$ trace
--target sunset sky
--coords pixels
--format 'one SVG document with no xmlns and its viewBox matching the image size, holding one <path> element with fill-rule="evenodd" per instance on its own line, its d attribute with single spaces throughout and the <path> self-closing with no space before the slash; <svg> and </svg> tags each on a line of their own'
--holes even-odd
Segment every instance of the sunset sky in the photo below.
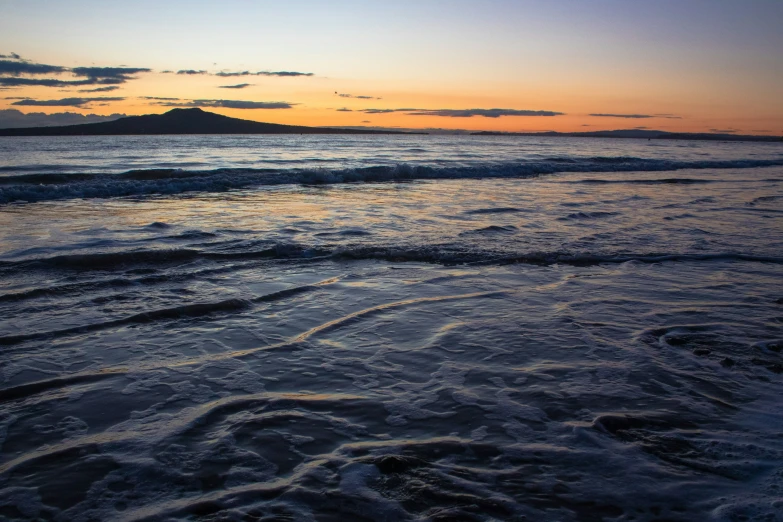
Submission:
<svg viewBox="0 0 783 522">
<path fill-rule="evenodd" d="M 578 131 L 637 128 L 700 132 L 715 131 L 783 135 L 783 0 L 630 0 L 338 1 L 72 1 L 0 0 L 0 107 L 29 113 L 134 114 L 161 113 L 173 107 L 199 107 L 222 114 L 260 121 L 319 126 L 368 126 L 516 131 Z"/>
</svg>

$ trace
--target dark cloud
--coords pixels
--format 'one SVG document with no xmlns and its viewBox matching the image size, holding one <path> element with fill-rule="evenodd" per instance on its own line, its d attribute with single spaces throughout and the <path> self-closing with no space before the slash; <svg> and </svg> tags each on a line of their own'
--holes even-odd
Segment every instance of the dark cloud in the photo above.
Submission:
<svg viewBox="0 0 783 522">
<path fill-rule="evenodd" d="M 293 104 L 285 102 L 263 102 L 234 100 L 193 100 L 196 106 L 217 108 L 216 107 L 243 109 L 288 109 L 293 108 Z"/>
<path fill-rule="evenodd" d="M 347 98 L 359 99 L 370 100 L 380 100 L 383 98 L 378 97 L 363 95 L 356 95 L 344 93 L 340 93 L 336 92 L 334 93 L 340 97 Z"/>
<path fill-rule="evenodd" d="M 308 77 L 315 75 L 312 73 L 308 73 L 292 71 L 265 71 L 253 72 L 247 71 L 231 72 L 222 71 L 215 73 L 215 76 L 224 77 L 256 76 L 266 76 L 289 77 L 298 77 L 303 76 Z"/>
<path fill-rule="evenodd" d="M 710 132 L 722 134 L 733 134 L 739 132 L 735 129 L 718 129 L 712 128 L 714 129 L 710 129 Z"/>
<path fill-rule="evenodd" d="M 255 74 L 258 76 L 266 76 L 289 77 L 298 77 L 302 76 L 309 77 L 314 75 L 314 73 L 308 73 L 292 71 L 262 71 Z"/>
<path fill-rule="evenodd" d="M 286 102 L 263 102 L 236 100 L 218 100 L 200 99 L 196 100 L 173 102 L 160 102 L 159 105 L 175 107 L 194 107 L 217 108 L 250 109 L 288 109 L 293 108 L 294 104 Z"/>
<path fill-rule="evenodd" d="M 70 112 L 48 114 L 36 112 L 26 114 L 16 109 L 7 109 L 5 110 L 0 110 L 0 128 L 19 128 L 49 126 L 75 125 L 89 123 L 96 123 L 115 120 L 127 116 L 124 114 L 113 114 L 109 116 L 101 116 L 93 114 L 84 115 Z"/>
<path fill-rule="evenodd" d="M 374 109 L 364 109 L 360 111 L 369 114 L 381 114 L 397 112 L 413 111 L 418 109 Z"/>
<path fill-rule="evenodd" d="M 181 100 L 181 98 L 169 97 L 162 97 L 146 96 L 142 96 L 138 98 L 149 100 L 171 101 L 176 101 Z"/>
<path fill-rule="evenodd" d="M 479 116 L 490 118 L 497 118 L 503 116 L 558 116 L 565 113 L 550 111 L 520 110 L 510 109 L 502 109 L 494 108 L 492 109 L 474 109 L 456 110 L 450 109 L 428 110 L 418 110 L 414 112 L 408 112 L 407 115 L 422 116 L 457 117 L 461 118 Z"/>
<path fill-rule="evenodd" d="M 371 121 L 369 120 L 364 120 L 360 123 L 371 123 Z"/>
<path fill-rule="evenodd" d="M 57 87 L 65 88 L 92 85 L 116 85 L 124 83 L 129 80 L 136 79 L 132 75 L 142 72 L 149 72 L 151 69 L 143 68 L 117 67 L 83 67 L 71 68 L 20 61 L 0 60 L 0 76 L 0 87 L 15 87 L 34 86 Z M 54 78 L 30 78 L 24 76 L 69 73 L 85 79 L 69 80 Z"/>
<path fill-rule="evenodd" d="M 588 116 L 597 117 L 607 117 L 616 118 L 637 119 L 657 118 L 674 119 L 682 119 L 682 117 L 671 114 L 655 114 L 651 115 L 645 114 L 625 114 L 603 113 L 593 113 Z"/>
<path fill-rule="evenodd" d="M 657 117 L 669 119 L 683 119 L 682 117 L 677 115 L 663 113 L 665 114 L 656 114 L 653 116 Z"/>
<path fill-rule="evenodd" d="M 114 84 L 123 83 L 122 81 L 114 79 L 92 79 L 72 81 L 53 79 L 44 79 L 13 77 L 0 77 L 0 86 L 9 87 L 32 86 L 59 87 L 72 87 L 101 84 Z"/>
<path fill-rule="evenodd" d="M 341 112 L 353 112 L 353 110 L 348 108 L 342 107 L 344 108 L 340 108 L 336 109 L 336 111 Z"/>
<path fill-rule="evenodd" d="M 653 115 L 637 114 L 621 114 L 599 113 L 593 113 L 588 116 L 595 117 L 606 117 L 617 118 L 638 119 L 653 118 Z"/>
<path fill-rule="evenodd" d="M 254 84 L 244 83 L 241 84 L 231 85 L 227 85 L 219 86 L 219 88 L 230 89 L 242 89 L 250 86 Z"/>
<path fill-rule="evenodd" d="M 39 106 L 62 107 L 80 107 L 87 104 L 99 102 L 121 101 L 126 99 L 122 97 L 109 97 L 87 98 L 77 98 L 67 98 L 56 100 L 45 100 L 23 99 L 12 103 L 12 105 L 19 106 Z"/>
<path fill-rule="evenodd" d="M 144 72 L 151 72 L 151 69 L 147 68 L 115 67 L 78 67 L 70 69 L 70 71 L 77 76 L 100 79 L 116 79 L 125 81 L 133 78 L 132 75 Z"/>
<path fill-rule="evenodd" d="M 390 109 L 374 109 L 365 109 L 360 111 L 369 114 L 380 114 L 396 112 L 401 112 L 413 116 L 431 116 L 461 118 L 467 118 L 477 116 L 492 118 L 496 118 L 504 116 L 556 116 L 563 115 L 564 113 L 552 111 L 521 110 L 513 109 L 501 109 L 497 108 L 489 109 L 416 109 L 412 108 Z"/>
<path fill-rule="evenodd" d="M 642 126 L 638 126 L 633 128 L 636 130 L 648 130 L 649 128 L 650 127 Z"/>
<path fill-rule="evenodd" d="M 108 92 L 116 90 L 120 88 L 120 87 L 115 85 L 113 86 L 109 86 L 101 87 L 90 89 L 81 89 L 77 92 Z"/>
<path fill-rule="evenodd" d="M 248 71 L 243 71 L 241 72 L 221 72 L 215 73 L 215 76 L 224 77 L 231 77 L 248 76 L 253 75 L 255 74 Z"/>
<path fill-rule="evenodd" d="M 59 66 L 32 63 L 23 61 L 0 60 L 0 74 L 19 75 L 23 74 L 32 75 L 52 74 L 61 73 L 67 71 L 67 68 Z"/>
<path fill-rule="evenodd" d="M 6 59 L 21 60 L 21 56 L 15 52 L 11 52 L 9 55 L 0 54 L 0 59 Z"/>
<path fill-rule="evenodd" d="M 201 75 L 208 74 L 206 70 L 195 70 L 189 69 L 191 70 L 180 70 L 175 74 L 182 75 Z"/>
<path fill-rule="evenodd" d="M 166 74 L 170 74 L 174 72 L 175 71 L 169 70 L 165 70 L 161 71 L 161 73 Z"/>
</svg>

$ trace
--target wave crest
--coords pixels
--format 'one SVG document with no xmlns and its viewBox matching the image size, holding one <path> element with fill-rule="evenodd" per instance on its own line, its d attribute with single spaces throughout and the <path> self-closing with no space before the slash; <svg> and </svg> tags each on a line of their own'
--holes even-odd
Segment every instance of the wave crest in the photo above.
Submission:
<svg viewBox="0 0 783 522">
<path fill-rule="evenodd" d="M 625 157 L 607 158 L 598 157 L 585 159 L 552 158 L 539 162 L 490 164 L 470 167 L 435 167 L 419 165 L 374 166 L 348 169 L 295 169 L 281 170 L 259 169 L 219 169 L 203 171 L 190 171 L 175 169 L 134 170 L 121 174 L 89 174 L 77 173 L 25 174 L 0 178 L 0 204 L 87 198 L 138 197 L 176 194 L 195 191 L 204 192 L 219 192 L 256 186 L 292 184 L 323 184 L 444 179 L 471 179 L 494 178 L 523 179 L 549 174 L 571 172 L 656 172 L 686 169 L 720 169 L 783 166 L 783 160 L 675 161 Z"/>
</svg>

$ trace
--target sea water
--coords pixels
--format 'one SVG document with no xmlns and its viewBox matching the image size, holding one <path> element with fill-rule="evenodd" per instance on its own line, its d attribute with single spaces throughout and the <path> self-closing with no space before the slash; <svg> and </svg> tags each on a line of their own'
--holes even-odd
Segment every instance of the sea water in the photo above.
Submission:
<svg viewBox="0 0 783 522">
<path fill-rule="evenodd" d="M 783 520 L 783 144 L 465 136 L 180 136 L 146 137 L 0 138 L 0 518 L 59 520 L 623 520 Z"/>
</svg>

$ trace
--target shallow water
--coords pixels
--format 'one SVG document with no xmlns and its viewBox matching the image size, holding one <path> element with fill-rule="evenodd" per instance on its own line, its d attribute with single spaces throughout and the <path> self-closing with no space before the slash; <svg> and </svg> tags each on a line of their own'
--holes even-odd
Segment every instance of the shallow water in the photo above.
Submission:
<svg viewBox="0 0 783 522">
<path fill-rule="evenodd" d="M 523 179 L 448 179 L 307 186 L 292 184 L 104 199 L 55 199 L 0 207 L 0 518 L 73 520 L 783 520 L 783 357 L 783 212 L 783 167 L 703 168 L 668 171 L 554 173 Z M 720 160 L 743 161 L 736 151 Z"/>
</svg>

